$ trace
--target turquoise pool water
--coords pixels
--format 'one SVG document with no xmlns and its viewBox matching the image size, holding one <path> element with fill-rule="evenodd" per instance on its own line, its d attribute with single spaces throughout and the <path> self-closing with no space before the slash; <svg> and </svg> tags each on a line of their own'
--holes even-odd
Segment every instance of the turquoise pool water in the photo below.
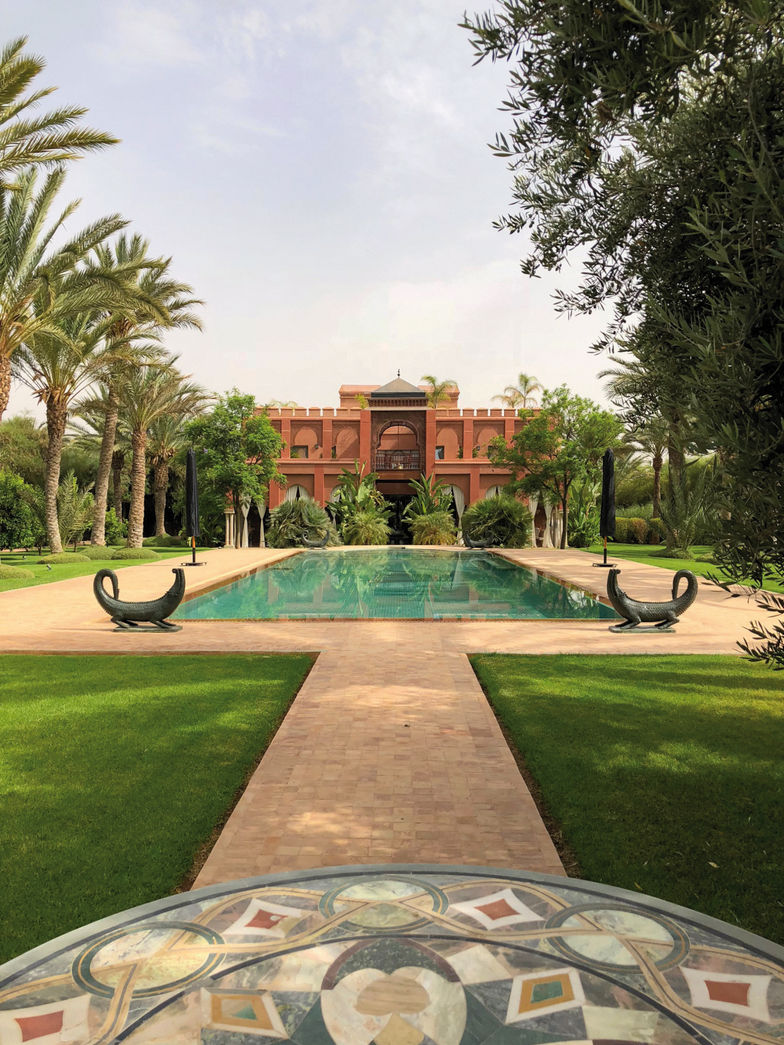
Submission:
<svg viewBox="0 0 784 1045">
<path fill-rule="evenodd" d="M 172 617 L 178 619 L 616 619 L 614 611 L 585 592 L 565 586 L 489 552 L 477 550 L 428 550 L 390 547 L 358 550 L 332 549 L 306 551 L 183 603 Z"/>
</svg>

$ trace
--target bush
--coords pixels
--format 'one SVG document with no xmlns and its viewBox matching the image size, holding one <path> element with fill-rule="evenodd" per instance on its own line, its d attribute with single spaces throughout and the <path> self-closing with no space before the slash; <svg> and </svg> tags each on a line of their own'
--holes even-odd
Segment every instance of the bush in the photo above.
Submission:
<svg viewBox="0 0 784 1045">
<path fill-rule="evenodd" d="M 663 543 L 665 539 L 665 532 L 663 522 L 658 518 L 652 518 L 648 520 L 647 543 L 653 545 Z"/>
<path fill-rule="evenodd" d="M 148 537 L 143 540 L 142 547 L 179 548 L 183 548 L 187 546 L 186 539 L 176 536 L 164 534 L 164 535 Z"/>
<path fill-rule="evenodd" d="M 308 498 L 300 498 L 299 500 L 285 501 L 271 512 L 270 525 L 266 536 L 268 546 L 275 548 L 305 547 L 305 541 L 318 542 L 327 534 L 327 543 L 331 545 L 339 543 L 336 531 L 325 510 L 316 502 Z"/>
<path fill-rule="evenodd" d="M 31 489 L 20 476 L 14 472 L 0 469 L 0 549 L 5 548 L 12 550 L 18 547 L 27 548 L 34 544 L 35 534 L 34 515 L 25 492 Z"/>
<path fill-rule="evenodd" d="M 505 495 L 501 495 L 475 502 L 466 509 L 462 517 L 462 531 L 472 541 L 498 547 L 526 547 L 530 541 L 531 516 L 527 509 L 520 501 Z"/>
<path fill-rule="evenodd" d="M 110 560 L 113 556 L 113 549 L 102 546 L 88 545 L 81 547 L 78 554 L 85 556 L 88 560 Z"/>
<path fill-rule="evenodd" d="M 89 557 L 85 554 L 73 552 L 61 552 L 63 553 L 50 554 L 43 557 L 38 560 L 38 564 L 62 564 L 86 562 L 90 561 Z"/>
<path fill-rule="evenodd" d="M 456 541 L 456 527 L 450 511 L 435 511 L 425 514 L 415 515 L 410 521 L 413 543 L 419 545 L 453 545 Z"/>
<path fill-rule="evenodd" d="M 648 531 L 648 525 L 644 519 L 636 518 L 616 518 L 616 525 L 615 540 L 620 543 L 641 544 L 646 543 Z"/>
<path fill-rule="evenodd" d="M 119 520 L 114 508 L 109 508 L 105 517 L 105 539 L 107 545 L 120 545 L 127 537 L 127 522 Z"/>
<path fill-rule="evenodd" d="M 26 568 L 0 564 L 0 580 L 12 580 L 33 579 L 35 575 L 34 572 Z"/>
<path fill-rule="evenodd" d="M 148 548 L 130 548 L 124 547 L 116 550 L 111 556 L 111 560 L 153 560 L 158 558 L 155 552 Z"/>
<path fill-rule="evenodd" d="M 384 516 L 374 508 L 370 508 L 357 511 L 342 524 L 342 536 L 345 543 L 349 545 L 384 545 L 388 543 L 390 532 L 390 528 Z"/>
</svg>

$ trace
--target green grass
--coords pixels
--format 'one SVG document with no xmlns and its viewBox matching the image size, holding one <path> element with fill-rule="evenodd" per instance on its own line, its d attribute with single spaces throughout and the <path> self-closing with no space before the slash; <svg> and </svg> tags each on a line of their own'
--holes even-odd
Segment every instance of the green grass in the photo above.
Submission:
<svg viewBox="0 0 784 1045">
<path fill-rule="evenodd" d="M 117 548 L 107 549 L 106 559 L 96 559 L 86 562 L 80 562 L 53 564 L 48 571 L 46 565 L 37 563 L 42 556 L 35 551 L 26 553 L 18 552 L 0 554 L 0 564 L 23 567 L 32 570 L 35 575 L 33 579 L 0 580 L 0 592 L 44 584 L 86 575 L 93 575 L 101 569 L 106 568 L 116 571 L 129 566 L 137 566 L 141 564 L 139 560 L 114 560 L 110 557 Z M 163 559 L 175 558 L 184 559 L 190 555 L 190 549 L 164 548 L 153 548 L 157 555 Z"/>
<path fill-rule="evenodd" d="M 471 662 L 497 714 L 541 790 L 543 807 L 557 821 L 585 879 L 648 893 L 731 922 L 779 942 L 784 942 L 784 697 L 782 675 L 737 658 L 714 656 L 534 656 L 476 655 Z"/>
<path fill-rule="evenodd" d="M 173 893 L 188 875 L 196 856 L 223 819 L 277 727 L 312 664 L 311 655 L 233 655 L 171 656 L 0 656 L 0 821 L 4 828 L 0 864 L 4 914 L 0 946 L 0 962 L 58 935 L 106 915 Z"/>
<path fill-rule="evenodd" d="M 683 559 L 664 557 L 660 554 L 664 549 L 664 545 L 617 544 L 608 540 L 608 561 L 619 558 L 626 559 L 671 570 L 687 569 L 699 576 L 704 577 L 709 573 L 720 576 L 725 576 L 714 563 L 697 561 L 695 558 Z M 705 557 L 712 555 L 714 549 L 710 546 L 693 545 L 691 549 L 694 556 Z M 763 586 L 767 590 L 784 592 L 784 585 L 767 579 Z M 603 552 L 602 544 L 598 543 L 586 549 L 591 555 L 601 556 Z"/>
</svg>

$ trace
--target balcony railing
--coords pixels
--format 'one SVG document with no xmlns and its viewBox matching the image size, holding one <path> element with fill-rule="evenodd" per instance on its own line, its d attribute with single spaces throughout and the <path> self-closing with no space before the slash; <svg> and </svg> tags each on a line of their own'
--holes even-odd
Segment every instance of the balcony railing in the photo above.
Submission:
<svg viewBox="0 0 784 1045">
<path fill-rule="evenodd" d="M 420 472 L 422 468 L 420 450 L 377 450 L 375 454 L 374 471 L 407 470 Z"/>
</svg>

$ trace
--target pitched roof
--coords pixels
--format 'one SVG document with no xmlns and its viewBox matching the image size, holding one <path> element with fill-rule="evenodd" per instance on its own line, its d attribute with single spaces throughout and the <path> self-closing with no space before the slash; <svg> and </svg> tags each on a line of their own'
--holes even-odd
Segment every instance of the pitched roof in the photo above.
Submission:
<svg viewBox="0 0 784 1045">
<path fill-rule="evenodd" d="M 407 398 L 426 399 L 426 393 L 414 385 L 399 377 L 397 377 L 386 384 L 375 389 L 370 395 L 370 399 L 383 398 Z"/>
</svg>

